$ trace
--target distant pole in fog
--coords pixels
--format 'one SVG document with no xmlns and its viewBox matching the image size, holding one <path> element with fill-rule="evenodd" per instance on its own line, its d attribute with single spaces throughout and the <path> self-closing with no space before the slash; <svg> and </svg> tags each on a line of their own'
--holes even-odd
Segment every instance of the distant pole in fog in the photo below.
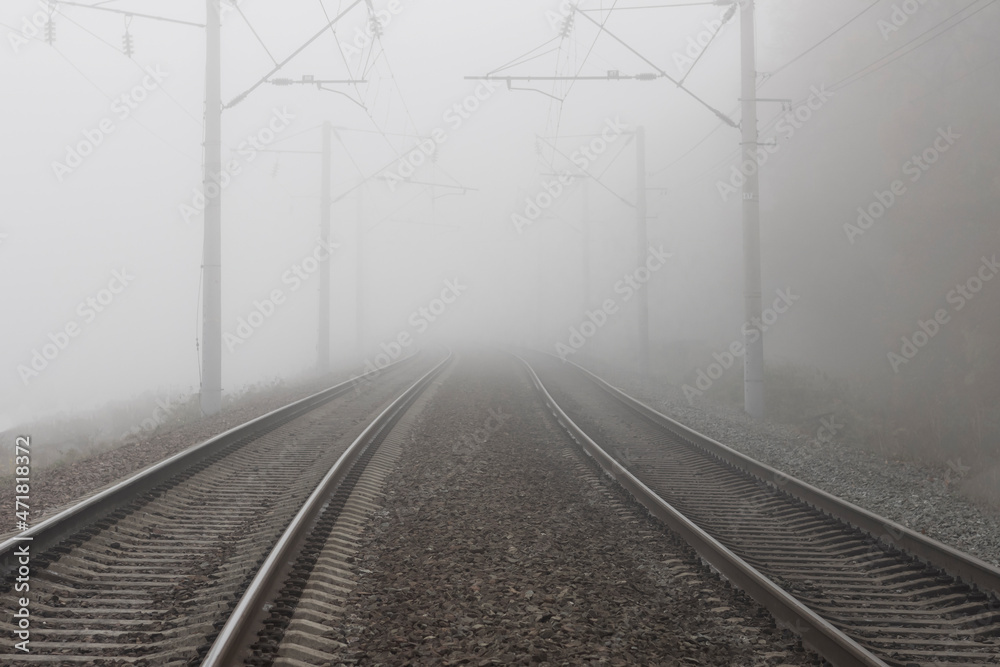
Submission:
<svg viewBox="0 0 1000 667">
<path fill-rule="evenodd" d="M 331 260 L 320 262 L 319 316 L 318 321 L 317 358 L 318 373 L 323 374 L 329 373 L 330 368 L 330 295 L 331 289 L 330 280 Z M 329 248 L 331 217 L 331 175 L 332 151 L 331 144 L 332 128 L 329 121 L 324 121 L 322 132 L 322 166 L 320 240 L 325 249 Z"/>
<path fill-rule="evenodd" d="M 582 199 L 583 203 L 582 232 L 583 306 L 584 310 L 589 309 L 591 298 L 591 226 L 589 206 L 589 195 L 588 180 L 584 179 L 582 183 Z"/>
<path fill-rule="evenodd" d="M 222 338 L 221 311 L 221 186 L 212 179 L 221 175 L 221 125 L 222 121 L 221 80 L 221 29 L 220 0 L 207 0 L 206 35 L 206 85 L 203 192 L 205 196 L 203 256 L 203 293 L 201 410 L 205 416 L 217 414 L 221 409 L 222 374 L 221 363 Z"/>
<path fill-rule="evenodd" d="M 636 130 L 635 138 L 636 142 L 637 177 L 636 211 L 637 229 L 637 267 L 645 267 L 648 251 L 647 224 L 646 181 L 645 135 L 645 127 L 639 126 Z M 647 374 L 649 365 L 649 331 L 648 302 L 649 284 L 638 290 L 638 351 L 637 361 L 640 375 Z"/>
<path fill-rule="evenodd" d="M 365 233 L 364 224 L 364 202 L 363 197 L 364 185 L 358 188 L 358 201 L 356 231 L 356 323 L 357 348 L 359 356 L 364 356 L 365 349 L 364 332 L 364 289 L 364 237 Z"/>
<path fill-rule="evenodd" d="M 744 364 L 744 381 L 745 411 L 754 418 L 762 418 L 764 414 L 763 332 L 759 325 L 762 309 L 758 170 L 748 170 L 743 187 L 742 213 L 743 221 L 745 317 L 744 334 L 745 353 Z M 742 119 L 741 123 L 743 159 L 756 164 L 756 152 L 758 145 L 754 24 L 754 0 L 744 0 L 741 6 L 742 97 Z"/>
<path fill-rule="evenodd" d="M 542 240 L 543 234 L 535 234 L 535 243 L 534 271 L 535 275 L 535 298 L 534 337 L 533 347 L 539 347 L 543 346 L 544 333 L 549 328 L 545 326 L 545 318 L 546 314 L 545 307 L 546 303 L 545 276 L 544 272 L 545 256 Z"/>
</svg>

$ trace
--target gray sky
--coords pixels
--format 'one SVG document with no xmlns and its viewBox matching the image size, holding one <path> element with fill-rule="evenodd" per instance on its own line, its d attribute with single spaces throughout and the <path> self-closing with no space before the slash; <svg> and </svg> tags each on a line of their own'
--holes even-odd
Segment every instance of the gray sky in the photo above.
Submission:
<svg viewBox="0 0 1000 667">
<path fill-rule="evenodd" d="M 224 160 L 240 165 L 223 194 L 224 331 L 230 332 L 276 289 L 287 298 L 245 342 L 224 352 L 224 389 L 309 369 L 315 349 L 316 275 L 296 283 L 282 277 L 314 249 L 318 226 L 319 155 L 255 151 L 246 139 L 275 131 L 268 150 L 317 151 L 324 119 L 339 127 L 333 150 L 335 196 L 356 188 L 362 176 L 390 175 L 426 136 L 436 145 L 436 161 L 416 167 L 413 180 L 475 188 L 467 192 L 374 180 L 333 207 L 334 359 L 353 359 L 356 217 L 364 211 L 367 356 L 401 332 L 415 332 L 409 315 L 438 297 L 450 279 L 468 287 L 429 333 L 517 342 L 532 332 L 538 291 L 551 300 L 543 337 L 553 343 L 583 312 L 578 288 L 581 203 L 579 183 L 539 221 L 518 233 L 510 218 L 543 189 L 544 172 L 571 166 L 535 138 L 548 136 L 568 156 L 613 122 L 648 128 L 648 176 L 649 192 L 650 241 L 675 253 L 654 284 L 654 322 L 668 338 L 727 342 L 740 327 L 741 292 L 739 198 L 721 199 L 718 183 L 728 181 L 740 138 L 705 109 L 665 80 L 529 84 L 546 93 L 480 89 L 478 108 L 463 117 L 448 111 L 474 95 L 479 84 L 463 77 L 489 72 L 537 48 L 538 57 L 506 71 L 510 75 L 639 74 L 652 68 L 580 18 L 567 38 L 559 38 L 558 2 L 471 3 L 454 0 L 375 0 L 374 7 L 390 18 L 379 41 L 344 50 L 369 23 L 363 2 L 336 25 L 339 44 L 327 32 L 275 76 L 368 79 L 368 84 L 330 86 L 340 93 L 303 86 L 262 86 L 224 114 Z M 120 53 L 127 20 L 121 15 L 62 5 L 54 16 L 57 40 L 51 47 L 30 26 L 42 3 L 9 0 L 0 8 L 4 208 L 0 226 L 0 278 L 4 313 L 0 357 L 0 428 L 31 415 L 80 409 L 143 391 L 197 390 L 201 214 L 191 215 L 201 184 L 204 30 L 134 17 L 128 27 L 136 45 L 132 60 Z M 774 340 L 792 355 L 815 360 L 830 324 L 821 304 L 844 296 L 823 291 L 830 279 L 812 279 L 834 245 L 844 258 L 828 275 L 855 274 L 866 253 L 843 243 L 842 221 L 941 127 L 982 117 L 982 108 L 963 108 L 998 49 L 982 36 L 995 33 L 1000 12 L 990 7 L 919 52 L 835 93 L 799 130 L 777 134 L 781 146 L 761 181 L 766 295 L 791 283 L 813 298 L 774 329 Z M 813 87 L 832 86 L 938 24 L 965 3 L 931 1 L 887 33 L 895 5 L 884 0 L 810 53 L 761 83 L 759 96 L 803 101 Z M 236 11 L 227 12 L 223 29 L 223 99 L 231 100 L 267 73 L 274 57 L 281 61 L 322 28 L 326 21 L 320 0 L 242 0 L 240 8 L 266 49 Z M 623 135 L 591 166 L 605 184 L 587 186 L 594 231 L 593 294 L 608 293 L 634 260 L 634 212 L 620 200 L 634 201 L 635 149 Z M 758 0 L 758 71 L 773 72 L 872 5 L 869 0 Z M 673 77 L 683 76 L 683 55 L 725 8 L 695 7 L 588 13 Z M 739 120 L 739 17 L 723 27 L 685 84 L 715 108 Z M 203 23 L 204 3 L 121 0 L 102 5 Z M 956 86 L 926 98 L 919 65 L 958 52 L 953 71 L 940 74 Z M 780 104 L 760 103 L 762 136 L 775 137 Z M 37 375 L 23 376 L 37 350 L 65 343 Z M 88 142 L 98 144 L 73 169 L 68 151 Z M 330 17 L 350 3 L 326 1 Z M 584 9 L 607 9 L 613 2 L 584 2 Z M 851 316 L 835 320 L 852 333 Z M 867 358 L 846 350 L 838 360 Z M 837 189 L 837 201 L 816 196 Z M 885 355 L 877 339 L 870 354 Z M 982 150 L 973 138 L 965 153 Z"/>
</svg>

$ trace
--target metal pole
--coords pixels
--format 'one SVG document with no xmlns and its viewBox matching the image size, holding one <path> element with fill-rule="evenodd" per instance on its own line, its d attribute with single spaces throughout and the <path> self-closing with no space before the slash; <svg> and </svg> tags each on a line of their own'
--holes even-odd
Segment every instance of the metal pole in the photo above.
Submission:
<svg viewBox="0 0 1000 667">
<path fill-rule="evenodd" d="M 542 243 L 542 234 L 535 234 L 535 241 L 534 267 L 535 273 L 535 295 L 534 338 L 533 346 L 540 347 L 544 344 L 544 334 L 547 328 L 545 321 L 545 300 L 546 293 L 544 287 L 544 249 Z"/>
<path fill-rule="evenodd" d="M 645 265 L 648 252 L 646 186 L 645 133 L 644 127 L 640 126 L 636 130 L 637 182 L 636 210 L 637 218 L 637 268 Z M 648 284 L 638 290 L 638 369 L 640 375 L 645 375 L 648 371 L 649 359 Z"/>
<path fill-rule="evenodd" d="M 591 226 L 589 207 L 589 192 L 588 181 L 585 177 L 582 186 L 583 204 L 582 227 L 583 299 L 583 306 L 584 310 L 589 309 L 591 305 Z"/>
<path fill-rule="evenodd" d="M 741 6 L 742 94 L 742 156 L 745 164 L 753 164 L 755 168 L 745 169 L 742 206 L 744 254 L 744 281 L 745 311 L 744 342 L 745 346 L 744 369 L 745 411 L 754 418 L 762 418 L 764 413 L 763 338 L 760 321 L 762 309 L 761 300 L 760 227 L 759 218 L 759 185 L 756 153 L 758 145 L 754 27 L 754 0 L 743 0 Z"/>
<path fill-rule="evenodd" d="M 222 373 L 221 368 L 222 335 L 221 318 L 221 194 L 221 153 L 221 31 L 220 0 L 207 0 L 206 35 L 206 88 L 203 191 L 205 199 L 203 257 L 203 309 L 201 410 L 204 415 L 213 415 L 221 410 Z"/>
<path fill-rule="evenodd" d="M 359 357 L 363 357 L 365 352 L 364 302 L 363 288 L 364 284 L 364 236 L 365 232 L 364 219 L 364 202 L 363 197 L 364 185 L 358 188 L 358 204 L 356 230 L 356 324 L 357 346 Z"/>
<path fill-rule="evenodd" d="M 330 371 L 330 284 L 331 258 L 329 256 L 320 264 L 319 319 L 317 346 L 318 372 L 323 375 Z M 330 246 L 331 200 L 331 142 L 332 128 L 329 120 L 323 123 L 322 142 L 322 168 L 320 241 L 328 255 Z"/>
</svg>

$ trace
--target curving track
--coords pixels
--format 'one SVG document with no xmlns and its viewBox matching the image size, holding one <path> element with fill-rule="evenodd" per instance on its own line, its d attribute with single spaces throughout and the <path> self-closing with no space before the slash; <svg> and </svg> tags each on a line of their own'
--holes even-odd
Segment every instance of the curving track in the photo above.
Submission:
<svg viewBox="0 0 1000 667">
<path fill-rule="evenodd" d="M 110 664 L 167 665 L 198 664 L 276 542 L 307 500 L 380 406 L 384 407 L 427 371 L 429 359 L 400 363 L 370 382 L 342 384 L 195 447 L 34 527 L 24 536 L 33 537 L 30 590 L 32 616 L 30 654 L 0 655 L 0 664 Z M 15 629 L 10 623 L 17 597 L 11 593 L 12 575 L 7 576 L 2 587 L 9 592 L 0 598 L 0 631 L 12 636 Z M 0 544 L 0 555 L 9 558 L 17 541 Z"/>
<path fill-rule="evenodd" d="M 712 562 L 739 586 L 760 587 L 751 575 L 721 563 L 726 551 L 776 584 L 823 620 L 813 624 L 805 616 L 789 621 L 791 605 L 780 602 L 786 623 L 835 664 L 899 665 L 1000 665 L 1000 604 L 996 597 L 999 570 L 850 506 L 739 455 L 647 409 L 575 366 L 540 354 L 528 357 L 554 410 L 578 441 L 589 439 L 613 458 L 603 464 L 639 498 L 643 484 L 707 534 L 705 548 L 714 548 L 720 562 Z M 866 525 L 874 519 L 881 527 L 873 536 L 850 525 Z M 917 560 L 897 546 L 929 554 L 930 564 Z M 797 491 L 816 503 L 809 504 L 791 495 Z M 745 470 L 771 471 L 769 476 L 751 474 Z M 774 611 L 778 600 L 762 601 Z M 956 573 L 982 585 L 966 584 Z M 824 621 L 836 630 L 823 631 Z M 760 592 L 761 597 L 780 597 L 770 593 Z"/>
</svg>

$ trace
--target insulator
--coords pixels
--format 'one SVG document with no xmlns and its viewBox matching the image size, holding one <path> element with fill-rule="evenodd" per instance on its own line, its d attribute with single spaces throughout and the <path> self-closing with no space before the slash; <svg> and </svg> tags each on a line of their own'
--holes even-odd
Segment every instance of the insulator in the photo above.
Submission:
<svg viewBox="0 0 1000 667">
<path fill-rule="evenodd" d="M 572 30 L 574 23 L 575 13 L 571 13 L 565 18 L 560 34 L 561 37 L 565 38 L 569 36 Z"/>
<path fill-rule="evenodd" d="M 383 36 L 383 27 L 380 21 L 374 15 L 370 19 L 371 32 L 374 37 L 379 38 Z"/>
<path fill-rule="evenodd" d="M 127 57 L 132 58 L 134 53 L 134 48 L 133 37 L 129 32 L 125 32 L 122 39 L 123 47 L 123 52 Z"/>
<path fill-rule="evenodd" d="M 45 37 L 46 42 L 51 46 L 56 41 L 56 37 L 55 24 L 50 15 L 44 27 Z"/>
</svg>

